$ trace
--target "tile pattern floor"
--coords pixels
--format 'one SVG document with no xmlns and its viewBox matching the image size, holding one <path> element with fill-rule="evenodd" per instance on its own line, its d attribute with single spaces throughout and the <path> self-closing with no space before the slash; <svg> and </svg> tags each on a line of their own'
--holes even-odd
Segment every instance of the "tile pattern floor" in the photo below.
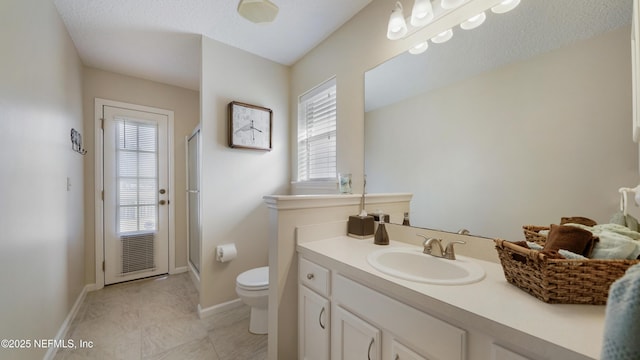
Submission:
<svg viewBox="0 0 640 360">
<path fill-rule="evenodd" d="M 56 355 L 55 360 L 92 359 L 137 359 L 152 360 L 160 359 L 257 360 L 267 359 L 267 336 L 250 334 L 248 330 L 250 309 L 246 305 L 199 320 L 197 313 L 198 294 L 188 274 L 180 274 L 109 286 L 101 290 L 88 293 L 73 322 L 66 338 L 73 339 L 76 346 L 81 340 L 94 342 L 94 348 L 60 349 Z"/>
</svg>

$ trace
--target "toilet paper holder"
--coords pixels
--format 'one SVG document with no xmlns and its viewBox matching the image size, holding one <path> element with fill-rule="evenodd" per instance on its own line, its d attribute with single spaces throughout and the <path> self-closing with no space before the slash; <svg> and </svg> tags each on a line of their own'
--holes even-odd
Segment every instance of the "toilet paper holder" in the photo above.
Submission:
<svg viewBox="0 0 640 360">
<path fill-rule="evenodd" d="M 218 262 L 222 262 L 222 263 L 230 261 L 236 258 L 237 256 L 237 250 L 235 246 L 235 244 L 231 243 L 229 244 L 218 245 L 216 248 L 216 259 Z"/>
</svg>

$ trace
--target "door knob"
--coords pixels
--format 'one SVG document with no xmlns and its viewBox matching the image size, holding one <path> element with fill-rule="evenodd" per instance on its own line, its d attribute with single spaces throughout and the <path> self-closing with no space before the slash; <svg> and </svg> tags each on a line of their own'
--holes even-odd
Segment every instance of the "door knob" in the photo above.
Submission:
<svg viewBox="0 0 640 360">
<path fill-rule="evenodd" d="M 164 200 L 160 200 L 159 203 L 159 205 L 165 205 L 166 203 L 166 201 Z"/>
</svg>

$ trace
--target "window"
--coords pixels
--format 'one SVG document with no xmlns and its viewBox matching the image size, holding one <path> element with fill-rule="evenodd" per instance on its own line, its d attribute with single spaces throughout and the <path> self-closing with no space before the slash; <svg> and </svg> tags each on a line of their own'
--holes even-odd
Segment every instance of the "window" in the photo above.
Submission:
<svg viewBox="0 0 640 360">
<path fill-rule="evenodd" d="M 117 193 L 117 233 L 125 233 L 143 231 L 155 231 L 157 222 L 158 186 L 157 160 L 158 156 L 158 134 L 157 125 L 129 119 L 116 118 L 116 156 L 117 162 L 116 171 Z"/>
<path fill-rule="evenodd" d="M 336 179 L 336 80 L 333 78 L 300 96 L 298 106 L 298 181 L 313 181 L 332 180 Z"/>
</svg>

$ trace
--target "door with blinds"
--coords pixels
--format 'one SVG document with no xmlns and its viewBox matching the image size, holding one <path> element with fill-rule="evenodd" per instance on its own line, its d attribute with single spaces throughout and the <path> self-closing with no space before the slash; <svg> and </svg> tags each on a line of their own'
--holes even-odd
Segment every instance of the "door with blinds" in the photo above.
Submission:
<svg viewBox="0 0 640 360">
<path fill-rule="evenodd" d="M 104 238 L 105 284 L 110 284 L 168 273 L 168 246 L 169 242 L 168 221 L 168 147 L 168 119 L 166 115 L 109 106 L 103 106 L 104 130 Z"/>
</svg>

